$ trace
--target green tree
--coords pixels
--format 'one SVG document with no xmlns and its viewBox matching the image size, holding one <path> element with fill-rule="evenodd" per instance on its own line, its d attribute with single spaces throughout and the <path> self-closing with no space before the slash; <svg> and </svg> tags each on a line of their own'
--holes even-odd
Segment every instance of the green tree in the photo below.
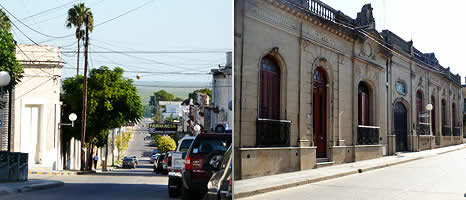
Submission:
<svg viewBox="0 0 466 200">
<path fill-rule="evenodd" d="M 154 98 L 158 101 L 172 101 L 176 98 L 175 97 L 173 94 L 166 92 L 168 91 L 162 90 L 160 90 L 156 92 L 155 91 L 154 96 L 157 98 Z"/>
<path fill-rule="evenodd" d="M 93 30 L 93 23 L 94 25 L 93 15 L 90 8 L 87 8 L 84 3 L 80 3 L 73 6 L 73 7 L 68 10 L 68 16 L 66 22 L 66 27 L 69 28 L 76 27 L 75 36 L 77 40 L 77 75 L 79 75 L 79 65 L 80 45 L 80 40 L 84 40 L 85 35 L 85 31 L 81 29 L 83 25 L 88 27 L 90 32 L 94 31 Z M 85 21 L 87 17 L 88 18 L 88 22 L 86 25 Z"/>
<path fill-rule="evenodd" d="M 5 29 L 3 29 L 3 25 L 4 21 L 2 21 L 2 28 L 0 31 L 0 71 L 5 71 L 9 73 L 11 78 L 9 84 L 3 88 L 9 91 L 15 87 L 20 81 L 23 76 L 24 69 L 16 59 L 15 48 L 16 50 L 15 42 L 12 34 Z M 6 102 L 0 102 L 0 108 L 4 108 Z"/>
<path fill-rule="evenodd" d="M 115 136 L 115 146 L 117 150 L 117 160 L 120 160 L 120 156 L 125 153 L 125 152 L 128 148 L 130 139 L 131 139 L 131 133 L 127 132 L 123 132 L 121 135 Z"/>
<path fill-rule="evenodd" d="M 85 140 L 92 145 L 98 145 L 99 139 L 108 137 L 108 130 L 120 127 L 129 122 L 138 122 L 142 117 L 142 104 L 136 88 L 133 84 L 132 80 L 123 77 L 123 69 L 117 68 L 111 70 L 107 67 L 103 66 L 99 68 L 91 70 L 88 80 L 88 102 L 86 136 Z M 62 118 L 67 119 L 70 113 L 81 113 L 82 107 L 82 98 L 83 76 L 78 76 L 65 79 L 62 86 L 63 90 L 62 96 L 63 106 L 63 114 Z M 73 128 L 69 127 L 65 127 L 63 132 L 64 144 L 72 137 L 81 140 L 80 128 L 81 124 L 81 120 L 79 116 Z M 89 152 L 91 156 L 93 152 Z M 97 136 L 96 140 L 93 139 Z"/>
<path fill-rule="evenodd" d="M 172 138 L 169 136 L 162 136 L 158 138 L 157 143 L 158 151 L 161 153 L 165 153 L 169 151 L 173 151 L 176 150 L 176 143 L 173 138 Z"/>
<path fill-rule="evenodd" d="M 9 32 L 11 29 L 11 22 L 9 18 L 1 8 L 0 10 L 0 30 L 4 30 Z"/>
<path fill-rule="evenodd" d="M 188 94 L 188 99 L 187 99 L 182 103 L 186 105 L 189 104 L 189 99 L 193 99 L 193 103 L 198 103 L 197 101 L 197 97 L 196 93 L 198 93 L 207 94 L 211 100 L 212 96 L 212 91 L 210 89 L 206 88 L 202 89 L 199 89 L 192 92 Z"/>
</svg>

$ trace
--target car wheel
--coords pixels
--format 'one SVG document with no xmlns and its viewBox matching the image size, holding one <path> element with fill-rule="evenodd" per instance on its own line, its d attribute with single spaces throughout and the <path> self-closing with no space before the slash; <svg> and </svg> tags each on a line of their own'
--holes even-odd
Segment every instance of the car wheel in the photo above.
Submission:
<svg viewBox="0 0 466 200">
<path fill-rule="evenodd" d="M 172 197 L 173 198 L 178 196 L 179 195 L 178 191 L 179 192 L 176 188 L 170 188 L 170 184 L 168 187 L 168 191 L 169 197 Z"/>
<path fill-rule="evenodd" d="M 196 199 L 196 194 L 190 190 L 185 188 L 186 187 L 182 186 L 182 198 L 183 200 L 187 200 Z"/>
</svg>

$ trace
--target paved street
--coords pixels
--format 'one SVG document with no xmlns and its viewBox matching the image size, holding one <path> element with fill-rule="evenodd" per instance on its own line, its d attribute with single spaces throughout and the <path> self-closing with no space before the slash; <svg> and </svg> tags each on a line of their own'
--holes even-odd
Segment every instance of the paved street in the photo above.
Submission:
<svg viewBox="0 0 466 200">
<path fill-rule="evenodd" d="M 457 199 L 464 200 L 466 192 L 466 149 L 452 152 L 432 157 L 394 166 L 335 179 L 272 192 L 243 199 L 246 200 L 264 200 L 295 199 L 293 200 L 322 199 L 328 200 L 355 199 L 361 200 L 368 199 L 394 199 L 398 200 L 409 199 Z"/>
<path fill-rule="evenodd" d="M 49 200 L 58 199 L 62 200 L 105 199 L 110 199 L 115 200 L 120 199 L 124 200 L 131 199 L 169 199 L 167 191 L 167 187 L 168 179 L 166 175 L 156 175 L 153 173 L 152 166 L 149 162 L 150 151 L 153 149 L 146 145 L 150 142 L 143 139 L 147 133 L 147 125 L 135 131 L 134 139 L 131 142 L 126 155 L 137 155 L 139 163 L 136 169 L 116 169 L 112 172 L 100 173 L 93 175 L 61 176 L 41 175 L 30 175 L 29 179 L 45 179 L 62 181 L 66 184 L 62 187 L 51 189 L 35 191 L 6 196 L 2 196 L 2 199 L 15 200 L 20 199 L 29 200 Z"/>
</svg>

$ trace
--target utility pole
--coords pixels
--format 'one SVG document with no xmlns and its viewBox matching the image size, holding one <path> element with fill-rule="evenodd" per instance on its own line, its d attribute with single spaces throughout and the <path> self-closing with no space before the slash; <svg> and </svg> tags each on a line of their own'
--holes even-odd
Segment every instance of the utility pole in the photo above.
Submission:
<svg viewBox="0 0 466 200">
<path fill-rule="evenodd" d="M 85 143 L 86 123 L 87 103 L 87 77 L 88 57 L 88 28 L 88 16 L 85 16 L 86 33 L 85 44 L 85 55 L 84 76 L 83 95 L 83 99 L 82 120 L 82 124 L 81 141 L 82 145 L 81 146 L 81 171 L 83 171 L 86 169 L 85 152 Z"/>
</svg>

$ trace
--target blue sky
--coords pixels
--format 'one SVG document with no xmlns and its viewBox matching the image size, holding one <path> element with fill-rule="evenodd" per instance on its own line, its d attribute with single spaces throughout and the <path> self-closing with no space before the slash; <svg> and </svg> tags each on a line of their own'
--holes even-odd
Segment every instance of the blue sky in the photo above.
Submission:
<svg viewBox="0 0 466 200">
<path fill-rule="evenodd" d="M 434 52 L 442 67 L 450 67 L 452 72 L 455 74 L 459 73 L 462 77 L 462 83 L 465 83 L 464 78 L 466 75 L 466 67 L 463 60 L 463 53 L 462 49 L 466 46 L 464 19 L 464 13 L 465 3 L 462 1 L 445 1 L 423 0 L 352 0 L 345 1 L 340 0 L 321 0 L 337 10 L 340 10 L 352 18 L 356 18 L 357 12 L 360 12 L 363 5 L 370 2 L 373 9 L 373 14 L 376 20 L 376 29 L 380 32 L 381 30 L 388 29 L 407 41 L 412 39 L 416 48 L 425 53 Z"/>
<path fill-rule="evenodd" d="M 90 51 L 130 51 L 139 50 L 143 51 L 186 50 L 232 50 L 232 1 L 226 0 L 179 0 L 175 1 L 149 0 L 128 1 L 120 0 L 44 0 L 38 1 L 16 0 L 6 0 L 1 3 L 5 8 L 27 25 L 44 34 L 56 37 L 74 34 L 74 28 L 66 29 L 65 24 L 68 9 L 77 2 L 85 2 L 86 6 L 92 9 L 96 25 L 147 3 L 148 4 L 126 15 L 96 27 L 90 36 Z M 217 53 L 191 54 L 133 54 L 129 56 L 121 54 L 103 54 L 95 53 L 90 55 L 90 67 L 94 68 L 103 65 L 111 67 L 118 66 L 130 71 L 165 71 L 207 73 L 214 67 L 225 64 L 225 53 L 219 52 Z M 63 47 L 63 51 L 68 52 L 76 50 L 76 41 L 74 36 L 56 39 L 36 33 L 14 19 L 11 20 L 19 27 L 19 29 L 36 42 L 45 45 L 53 45 Z M 192 81 L 207 82 L 211 80 L 211 75 L 173 75 L 149 73 L 142 73 L 144 81 Z M 66 63 L 62 73 L 63 78 L 76 75 L 76 56 L 72 53 L 64 53 L 62 57 Z M 17 42 L 25 44 L 32 44 L 32 42 L 20 33 L 17 29 L 13 27 L 13 33 Z M 25 19 L 24 18 L 61 5 L 65 5 L 51 11 Z M 136 72 L 125 73 L 126 77 L 135 78 Z M 83 69 L 84 56 L 81 56 L 80 69 Z"/>
</svg>

